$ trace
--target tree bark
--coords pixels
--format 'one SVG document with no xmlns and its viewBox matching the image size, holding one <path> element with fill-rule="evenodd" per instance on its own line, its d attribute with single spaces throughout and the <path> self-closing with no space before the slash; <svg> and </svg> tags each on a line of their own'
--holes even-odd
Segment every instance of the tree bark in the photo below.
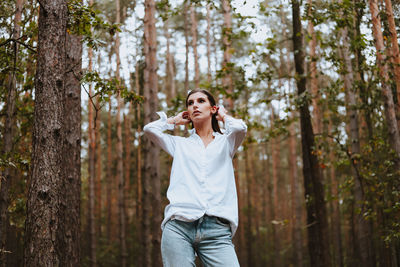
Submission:
<svg viewBox="0 0 400 267">
<path fill-rule="evenodd" d="M 61 255 L 60 266 L 70 266 L 72 267 L 80 265 L 80 241 L 81 225 L 80 221 L 81 169 L 81 89 L 82 50 L 82 36 L 67 34 L 66 41 L 66 58 L 65 91 L 64 122 L 63 164 L 63 179 L 64 183 L 62 192 L 63 214 L 65 223 L 63 231 L 61 234 L 61 240 L 65 251 Z"/>
<path fill-rule="evenodd" d="M 391 0 L 385 0 L 385 7 L 387 18 L 389 28 L 391 45 L 391 61 L 393 64 L 394 73 L 395 81 L 397 92 L 397 103 L 396 107 L 397 115 L 398 129 L 400 129 L 400 58 L 399 45 L 398 43 L 396 27 L 394 18 Z"/>
<path fill-rule="evenodd" d="M 228 95 L 226 98 L 227 103 L 227 107 L 226 107 L 228 111 L 232 112 L 234 103 L 233 97 L 233 89 L 232 70 L 231 63 L 232 51 L 231 47 L 232 27 L 231 8 L 229 0 L 221 0 L 222 4 L 222 8 L 224 20 L 223 28 L 222 32 L 223 40 L 223 49 L 224 53 L 223 57 L 222 68 L 223 72 L 222 85 L 225 89 Z"/>
<path fill-rule="evenodd" d="M 197 21 L 197 16 L 196 12 L 195 3 L 191 3 L 190 7 L 191 23 L 192 42 L 193 54 L 194 58 L 195 76 L 194 78 L 195 88 L 199 88 L 200 80 L 200 73 L 197 46 L 197 36 L 198 38 L 197 29 L 198 26 Z"/>
<path fill-rule="evenodd" d="M 301 184 L 299 180 L 297 158 L 297 151 L 296 146 L 297 140 L 295 130 L 294 123 L 291 123 L 289 127 L 289 136 L 288 140 L 289 146 L 289 170 L 291 190 L 291 195 L 292 231 L 293 253 L 293 258 L 294 266 L 303 266 L 302 243 L 302 231 L 301 227 L 302 215 L 302 206 L 301 193 L 299 189 L 299 185 Z"/>
<path fill-rule="evenodd" d="M 174 65 L 174 58 L 170 51 L 170 40 L 169 25 L 168 20 L 166 20 L 164 25 L 164 29 L 165 35 L 167 41 L 166 46 L 166 78 L 167 76 L 166 82 L 166 86 L 167 104 L 169 105 L 171 104 L 171 100 L 175 98 L 176 96 L 175 76 Z"/>
<path fill-rule="evenodd" d="M 116 117 L 117 139 L 116 149 L 117 165 L 118 196 L 118 210 L 119 234 L 120 258 L 120 265 L 125 267 L 127 263 L 126 236 L 125 215 L 125 185 L 123 165 L 123 147 L 121 117 L 121 111 L 123 103 L 121 100 L 120 70 L 121 66 L 120 61 L 120 41 L 119 34 L 120 33 L 116 32 L 115 42 L 116 68 L 115 74 L 116 78 L 119 83 L 119 87 L 117 93 L 117 112 Z M 120 24 L 120 0 L 115 0 L 116 8 L 116 24 Z"/>
<path fill-rule="evenodd" d="M 313 117 L 313 128 L 316 133 L 320 134 L 322 131 L 322 120 L 320 107 L 318 103 L 320 98 L 318 87 L 317 72 L 317 66 L 316 49 L 317 41 L 313 23 L 310 19 L 308 22 L 308 33 L 311 37 L 309 45 L 309 57 L 310 55 L 309 70 L 308 70 L 310 77 L 310 91 L 312 95 Z M 309 10 L 308 8 L 309 17 L 311 14 L 312 0 L 308 0 Z"/>
<path fill-rule="evenodd" d="M 188 18 L 188 0 L 185 0 L 184 3 L 184 25 L 185 45 L 185 90 L 189 91 L 189 26 L 187 16 Z"/>
<path fill-rule="evenodd" d="M 355 94 L 353 86 L 354 82 L 352 63 L 350 59 L 350 46 L 347 39 L 348 35 L 348 31 L 347 28 L 342 28 L 341 31 L 343 46 L 341 50 L 345 68 L 343 77 L 345 90 L 347 107 L 346 108 L 349 125 L 349 135 L 351 144 L 352 166 L 352 173 L 355 179 L 354 182 L 355 209 L 359 211 L 355 218 L 356 220 L 356 240 L 355 245 L 357 246 L 357 250 L 359 254 L 360 263 L 364 266 L 372 266 L 373 262 L 372 255 L 372 239 L 371 234 L 369 231 L 368 222 L 364 219 L 363 215 L 365 211 L 365 199 L 363 185 L 363 179 L 359 171 L 357 163 L 358 162 L 357 157 L 361 152 L 359 134 L 359 129 L 356 94 Z"/>
<path fill-rule="evenodd" d="M 212 79 L 211 70 L 211 40 L 210 36 L 211 30 L 211 5 L 212 4 L 208 3 L 206 5 L 207 15 L 206 13 L 207 23 L 206 37 L 207 49 L 207 81 L 210 86 L 211 84 L 211 77 Z"/>
<path fill-rule="evenodd" d="M 65 254 L 65 249 L 60 241 L 66 225 L 64 219 L 60 214 L 63 208 L 62 190 L 64 181 L 63 172 L 63 154 L 64 132 L 63 128 L 64 118 L 64 84 L 66 56 L 66 39 L 68 12 L 66 0 L 43 0 L 40 6 L 37 57 L 37 69 L 35 81 L 35 103 L 34 116 L 33 139 L 32 168 L 27 200 L 27 215 L 25 225 L 25 243 L 24 266 L 61 266 L 61 255 Z"/>
<path fill-rule="evenodd" d="M 2 154 L 6 156 L 8 160 L 12 158 L 13 144 L 13 140 L 15 132 L 15 117 L 17 92 L 16 85 L 16 73 L 19 50 L 19 44 L 15 41 L 13 45 L 15 57 L 12 72 L 9 74 L 7 88 L 8 94 L 6 104 L 6 117 L 4 126 Z M 8 207 L 10 203 L 9 191 L 12 177 L 11 166 L 6 167 L 1 169 L 0 174 L 1 179 L 0 184 L 0 261 L 1 266 L 6 267 L 6 253 L 1 251 L 6 250 L 7 242 L 7 230 L 9 226 Z M 21 27 L 20 25 L 24 0 L 17 0 L 15 4 L 16 9 L 14 19 L 14 26 L 12 36 L 15 39 L 20 39 Z"/>
<path fill-rule="evenodd" d="M 107 122 L 107 155 L 106 176 L 106 199 L 107 221 L 107 239 L 109 242 L 113 239 L 113 235 L 112 235 L 114 227 L 112 218 L 114 214 L 113 211 L 112 201 L 113 183 L 113 177 L 111 165 L 112 159 L 112 140 L 111 136 L 112 118 L 111 113 L 112 111 L 111 100 L 109 100 Z"/>
<path fill-rule="evenodd" d="M 159 148 L 148 139 L 146 137 L 143 147 L 144 160 L 143 183 L 143 229 L 144 251 L 145 259 L 143 263 L 146 266 L 162 266 L 160 253 L 161 233 L 160 225 L 161 223 L 161 194 L 160 190 L 161 185 L 159 177 Z M 144 52 L 145 58 L 144 81 L 144 95 L 145 99 L 144 108 L 144 123 L 146 124 L 157 119 L 156 112 L 158 108 L 158 98 L 157 59 L 156 57 L 157 47 L 155 11 L 155 0 L 145 0 L 144 38 Z M 150 218 L 152 219 L 150 224 Z"/>
<path fill-rule="evenodd" d="M 92 83 L 89 86 L 88 114 L 88 130 L 89 144 L 88 151 L 88 172 L 89 176 L 88 187 L 88 210 L 89 216 L 88 220 L 89 234 L 90 258 L 91 266 L 97 266 L 97 261 L 96 252 L 97 248 L 96 227 L 96 211 L 95 206 L 96 202 L 95 197 L 95 150 L 96 146 L 95 139 L 94 116 L 93 111 L 93 101 Z M 89 46 L 88 53 L 89 60 L 88 69 L 91 72 L 93 68 L 93 49 Z M 91 1 L 89 4 L 93 4 Z"/>
<path fill-rule="evenodd" d="M 328 234 L 328 228 L 325 203 L 324 198 L 324 191 L 322 183 L 322 175 L 319 167 L 318 160 L 312 149 L 315 144 L 309 109 L 308 108 L 308 101 L 304 100 L 299 107 L 301 128 L 304 184 L 305 195 L 307 202 L 308 243 L 311 266 L 330 266 L 331 262 L 330 260 Z M 303 97 L 306 92 L 306 79 L 304 75 L 304 62 L 303 39 L 300 16 L 300 6 L 298 0 L 292 0 L 293 36 L 293 41 L 294 57 L 296 73 L 296 80 L 299 97 Z"/>
<path fill-rule="evenodd" d="M 372 20 L 372 31 L 373 33 L 377 56 L 377 63 L 381 80 L 382 92 L 384 100 L 385 110 L 385 115 L 388 128 L 390 142 L 392 146 L 395 151 L 397 157 L 396 162 L 396 168 L 400 170 L 400 137 L 395 114 L 395 110 L 392 91 L 390 87 L 390 84 L 388 72 L 388 68 L 386 62 L 386 57 L 384 53 L 385 49 L 382 32 L 381 25 L 381 21 L 379 15 L 377 0 L 369 0 L 369 4 Z"/>
</svg>

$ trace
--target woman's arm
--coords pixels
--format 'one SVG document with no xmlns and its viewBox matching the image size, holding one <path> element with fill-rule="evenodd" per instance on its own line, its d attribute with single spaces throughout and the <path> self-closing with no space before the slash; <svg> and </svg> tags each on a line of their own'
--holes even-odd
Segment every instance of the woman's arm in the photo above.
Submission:
<svg viewBox="0 0 400 267">
<path fill-rule="evenodd" d="M 185 112 L 181 112 L 176 116 L 168 118 L 164 112 L 156 112 L 160 117 L 160 119 L 156 121 L 151 122 L 144 126 L 143 130 L 147 137 L 153 142 L 158 145 L 168 153 L 172 156 L 174 155 L 175 147 L 175 139 L 172 135 L 164 133 L 165 130 L 173 130 L 175 125 L 180 125 L 189 122 L 189 120 L 185 119 Z"/>
<path fill-rule="evenodd" d="M 247 130 L 247 126 L 244 122 L 243 120 L 234 118 L 232 116 L 228 115 L 226 109 L 222 106 L 217 109 L 219 110 L 218 111 L 217 120 L 223 121 L 226 129 L 225 133 L 227 136 L 228 141 L 230 145 L 230 154 L 232 158 L 243 141 L 245 137 Z"/>
</svg>

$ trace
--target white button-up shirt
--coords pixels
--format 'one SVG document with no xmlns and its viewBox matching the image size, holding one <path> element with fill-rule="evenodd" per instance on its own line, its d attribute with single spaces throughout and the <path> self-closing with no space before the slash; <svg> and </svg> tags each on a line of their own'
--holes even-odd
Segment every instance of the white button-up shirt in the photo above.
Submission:
<svg viewBox="0 0 400 267">
<path fill-rule="evenodd" d="M 165 216 L 161 226 L 162 230 L 167 221 L 172 218 L 188 221 L 194 221 L 205 215 L 220 217 L 229 220 L 233 237 L 238 226 L 238 206 L 232 158 L 244 139 L 247 129 L 246 124 L 241 120 L 226 116 L 224 125 L 225 130 L 223 134 L 213 132 L 214 138 L 206 147 L 200 137 L 196 134 L 195 129 L 190 130 L 190 137 L 175 136 L 163 132 L 167 130 L 174 130 L 174 124 L 167 123 L 167 115 L 163 112 L 157 112 L 161 119 L 145 125 L 143 129 L 148 138 L 159 146 L 172 156 L 173 160 L 167 197 L 170 203 L 165 209 Z"/>
</svg>

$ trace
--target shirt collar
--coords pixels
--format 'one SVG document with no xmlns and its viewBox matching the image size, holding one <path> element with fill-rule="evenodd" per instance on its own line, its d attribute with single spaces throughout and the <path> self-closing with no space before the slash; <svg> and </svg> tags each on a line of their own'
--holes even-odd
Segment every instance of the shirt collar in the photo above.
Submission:
<svg viewBox="0 0 400 267">
<path fill-rule="evenodd" d="M 188 131 L 191 137 L 192 136 L 197 135 L 198 136 L 196 132 L 195 128 L 191 129 L 188 130 Z M 217 136 L 221 134 L 217 132 L 213 132 L 213 136 Z"/>
</svg>

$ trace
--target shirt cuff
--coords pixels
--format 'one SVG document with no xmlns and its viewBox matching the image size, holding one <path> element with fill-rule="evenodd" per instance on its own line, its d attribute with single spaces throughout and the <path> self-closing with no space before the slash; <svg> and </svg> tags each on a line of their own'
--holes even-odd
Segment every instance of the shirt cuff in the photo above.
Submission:
<svg viewBox="0 0 400 267">
<path fill-rule="evenodd" d="M 163 129 L 161 130 L 173 130 L 175 126 L 175 124 L 171 124 L 167 122 L 167 116 L 165 112 L 161 111 L 157 112 L 156 112 L 159 116 L 161 118 L 157 121 L 156 121 L 158 125 Z"/>
</svg>

